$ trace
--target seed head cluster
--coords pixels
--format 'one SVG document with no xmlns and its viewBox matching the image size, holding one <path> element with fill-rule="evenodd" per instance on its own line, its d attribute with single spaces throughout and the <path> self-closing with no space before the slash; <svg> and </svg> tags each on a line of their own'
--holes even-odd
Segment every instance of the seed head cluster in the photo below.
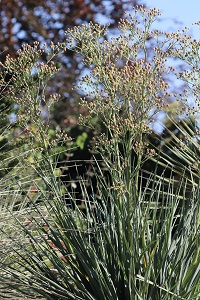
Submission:
<svg viewBox="0 0 200 300">
<path fill-rule="evenodd" d="M 131 148 L 137 151 L 136 142 L 138 136 L 142 139 L 151 132 L 150 126 L 154 119 L 157 113 L 164 110 L 167 103 L 166 99 L 170 99 L 169 84 L 165 79 L 165 75 L 168 71 L 175 72 L 175 67 L 167 67 L 167 60 L 172 50 L 172 45 L 177 44 L 178 34 L 174 36 L 167 34 L 163 37 L 164 41 L 161 47 L 158 37 L 160 34 L 165 35 L 157 31 L 151 31 L 151 25 L 160 15 L 159 10 L 154 9 L 148 10 L 142 6 L 136 8 L 134 16 L 130 15 L 120 21 L 119 28 L 122 33 L 116 37 L 109 38 L 108 27 L 103 27 L 98 24 L 92 24 L 79 26 L 67 31 L 67 44 L 69 48 L 75 50 L 83 56 L 84 63 L 91 67 L 91 73 L 82 79 L 78 88 L 82 88 L 86 96 L 80 103 L 88 108 L 88 115 L 85 119 L 85 124 L 90 125 L 90 119 L 97 115 L 109 131 L 111 139 L 115 143 L 116 139 L 123 140 L 128 131 L 131 135 Z M 149 39 L 153 40 L 154 47 L 150 56 L 147 51 Z M 81 123 L 84 123 L 84 117 L 81 115 Z"/>
</svg>

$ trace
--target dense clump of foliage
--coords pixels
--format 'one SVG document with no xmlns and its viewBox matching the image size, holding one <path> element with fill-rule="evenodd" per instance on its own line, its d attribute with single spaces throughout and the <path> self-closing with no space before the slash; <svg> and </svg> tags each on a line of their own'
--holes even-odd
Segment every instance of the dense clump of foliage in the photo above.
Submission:
<svg viewBox="0 0 200 300">
<path fill-rule="evenodd" d="M 199 89 L 199 42 L 195 41 L 184 32 L 166 33 L 151 30 L 152 23 L 161 15 L 157 9 L 135 8 L 135 14 L 121 20 L 119 26 L 122 34 L 109 40 L 103 38 L 107 33 L 108 28 L 99 24 L 82 25 L 68 30 L 66 43 L 57 45 L 51 44 L 51 48 L 39 49 L 37 43 L 32 47 L 26 45 L 19 51 L 17 59 L 7 58 L 4 67 L 15 72 L 11 95 L 19 107 L 16 122 L 20 131 L 28 133 L 28 142 L 25 150 L 19 153 L 17 167 L 0 181 L 1 190 L 0 199 L 2 206 L 0 228 L 1 232 L 0 285 L 0 295 L 7 297 L 11 294 L 32 296 L 39 295 L 51 300 L 70 299 L 96 300 L 177 299 L 198 299 L 200 287 L 199 234 L 200 216 L 199 187 L 199 107 L 198 103 Z M 65 132 L 58 132 L 54 138 L 50 137 L 51 129 L 41 116 L 42 112 L 41 103 L 45 103 L 51 113 L 51 106 L 59 95 L 48 97 L 45 93 L 48 81 L 57 71 L 57 67 L 53 59 L 67 49 L 77 52 L 84 57 L 84 62 L 92 71 L 83 78 L 81 84 L 86 97 L 81 100 L 81 105 L 86 107 L 87 114 L 81 115 L 79 121 L 82 125 L 96 130 L 93 146 L 94 154 L 98 154 L 106 167 L 108 174 L 105 178 L 100 162 L 96 161 L 96 166 L 93 170 L 96 181 L 96 189 L 89 192 L 84 178 L 79 179 L 81 190 L 81 199 L 64 184 L 57 160 L 65 152 L 69 152 L 74 145 Z M 176 99 L 180 104 L 175 114 L 168 117 L 181 135 L 176 135 L 168 129 L 169 139 L 151 145 L 152 123 L 156 120 L 155 116 L 165 109 L 167 99 Z M 177 95 L 170 93 L 170 83 L 166 75 L 171 72 L 189 87 L 181 94 Z M 177 58 L 185 62 L 188 66 L 183 73 L 176 73 L 175 68 L 168 63 L 169 58 Z M 50 57 L 45 64 L 39 60 L 44 51 L 48 51 Z M 97 129 L 95 119 L 99 119 L 105 129 L 103 133 Z M 145 169 L 144 164 L 154 162 L 154 169 Z M 153 52 L 148 52 L 149 40 L 154 45 Z M 188 103 L 191 97 L 195 101 L 192 109 Z M 162 173 L 155 172 L 160 165 L 164 168 Z M 63 143 L 68 149 L 62 149 Z"/>
</svg>

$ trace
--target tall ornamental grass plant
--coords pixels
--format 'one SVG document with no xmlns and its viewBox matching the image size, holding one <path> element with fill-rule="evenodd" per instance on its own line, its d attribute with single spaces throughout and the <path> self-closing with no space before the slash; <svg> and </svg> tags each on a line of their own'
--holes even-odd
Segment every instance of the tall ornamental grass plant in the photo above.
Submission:
<svg viewBox="0 0 200 300">
<path fill-rule="evenodd" d="M 30 188 L 27 197 L 28 203 L 16 209 L 15 205 L 6 207 L 0 223 L 1 228 L 0 291 L 2 297 L 8 297 L 12 293 L 16 295 L 40 296 L 50 300 L 70 299 L 95 300 L 122 300 L 198 299 L 200 295 L 199 225 L 200 221 L 199 182 L 198 167 L 199 155 L 198 136 L 198 81 L 199 47 L 200 43 L 187 36 L 185 32 L 165 33 L 151 30 L 151 26 L 160 13 L 155 9 L 147 10 L 142 7 L 135 9 L 135 14 L 122 20 L 119 25 L 122 34 L 116 37 L 109 38 L 108 29 L 98 24 L 83 25 L 67 31 L 67 47 L 84 57 L 84 63 L 91 68 L 91 73 L 82 79 L 81 85 L 86 95 L 80 103 L 88 108 L 88 116 L 79 118 L 82 124 L 93 127 L 93 117 L 99 118 L 106 128 L 106 133 L 100 133 L 94 143 L 96 152 L 100 154 L 107 167 L 108 173 L 106 178 L 97 161 L 96 168 L 97 189 L 89 194 L 84 179 L 80 179 L 85 210 L 80 209 L 79 200 L 74 193 L 69 193 L 61 178 L 56 176 L 55 151 L 50 152 L 57 143 L 48 144 L 46 128 L 41 120 L 38 99 L 46 100 L 36 93 L 42 89 L 35 86 L 37 81 L 27 82 L 27 102 L 33 110 L 31 115 L 36 125 L 40 122 L 41 126 L 36 126 L 40 144 L 36 148 L 31 162 L 26 169 L 27 187 L 36 186 L 36 192 L 32 198 Z M 172 135 L 172 143 L 165 143 L 169 151 L 165 153 L 148 145 L 148 137 L 151 133 L 156 114 L 164 110 L 168 100 L 180 101 L 180 110 L 173 119 L 175 126 L 184 132 L 183 140 Z M 172 94 L 167 77 L 168 72 L 176 72 L 167 62 L 172 56 L 189 64 L 189 70 L 175 75 L 189 87 L 180 95 Z M 180 127 L 179 119 L 185 114 L 188 121 L 191 114 L 194 121 L 193 133 Z M 22 198 L 23 181 L 9 193 L 9 199 Z M 19 93 L 23 88 L 21 84 L 19 90 L 14 87 L 20 110 L 19 121 L 26 116 L 23 110 L 23 97 L 19 99 Z M 144 170 L 144 162 L 154 160 L 156 168 L 149 173 Z M 160 165 L 172 172 L 167 178 L 164 173 L 158 176 L 155 170 Z M 26 70 L 28 75 L 17 78 L 16 83 L 22 78 L 26 81 L 36 70 L 35 65 Z M 192 111 L 188 105 L 186 99 L 193 96 L 195 104 Z M 39 73 L 39 87 L 47 77 L 45 73 Z M 181 165 L 169 157 L 172 151 L 175 157 L 182 158 Z M 8 59 L 7 66 L 11 61 L 14 69 L 17 73 L 17 60 Z M 7 188 L 2 184 L 1 200 Z M 30 53 L 23 52 L 26 58 L 31 60 Z M 43 64 L 42 71 L 49 69 Z M 16 179 L 11 173 L 8 178 Z M 63 49 L 64 45 L 60 45 L 58 50 Z M 188 191 L 188 181 L 191 187 Z M 31 121 L 29 117 L 26 125 Z"/>
</svg>

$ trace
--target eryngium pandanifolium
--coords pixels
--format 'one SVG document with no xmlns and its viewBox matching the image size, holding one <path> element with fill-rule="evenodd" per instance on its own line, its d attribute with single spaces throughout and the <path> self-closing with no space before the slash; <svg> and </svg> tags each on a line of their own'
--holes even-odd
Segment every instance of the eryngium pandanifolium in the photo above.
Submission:
<svg viewBox="0 0 200 300">
<path fill-rule="evenodd" d="M 189 194 L 185 184 L 183 171 L 178 184 L 173 177 L 173 164 L 171 164 L 171 177 L 166 179 L 164 173 L 158 176 L 153 172 L 149 172 L 144 187 L 142 164 L 144 160 L 153 156 L 154 152 L 147 148 L 148 136 L 151 132 L 151 125 L 157 113 L 163 110 L 167 101 L 174 98 L 182 101 L 188 94 L 187 90 L 179 95 L 170 94 L 170 85 L 165 76 L 169 72 L 174 72 L 174 68 L 166 64 L 168 58 L 178 54 L 182 33 L 167 34 L 151 30 L 151 25 L 160 14 L 156 9 L 147 10 L 140 6 L 134 15 L 120 21 L 119 28 L 123 33 L 117 37 L 110 38 L 107 28 L 92 23 L 68 30 L 67 46 L 83 55 L 84 61 L 91 69 L 91 74 L 84 77 L 81 85 L 87 96 L 81 101 L 88 109 L 88 117 L 80 120 L 87 126 L 94 126 L 92 118 L 97 116 L 107 129 L 104 134 L 99 135 L 96 141 L 96 147 L 107 165 L 110 177 L 106 178 L 98 164 L 96 175 L 98 191 L 93 191 L 89 194 L 84 180 L 81 181 L 84 212 L 77 204 L 76 194 L 69 194 L 66 188 L 64 192 L 62 182 L 55 176 L 51 159 L 46 155 L 42 157 L 44 168 L 39 168 L 39 175 L 48 187 L 48 193 L 38 187 L 37 193 L 44 199 L 39 203 L 34 203 L 27 209 L 12 213 L 7 226 L 1 226 L 4 240 L 1 245 L 3 254 L 0 264 L 1 276 L 0 287 L 3 292 L 8 288 L 29 295 L 39 294 L 47 299 L 120 300 L 198 299 L 200 275 L 199 268 L 199 187 L 194 183 Z M 18 228 L 18 236 L 12 234 Z M 71 203 L 71 207 L 66 205 L 65 200 Z M 156 158 L 159 164 L 159 152 Z"/>
</svg>

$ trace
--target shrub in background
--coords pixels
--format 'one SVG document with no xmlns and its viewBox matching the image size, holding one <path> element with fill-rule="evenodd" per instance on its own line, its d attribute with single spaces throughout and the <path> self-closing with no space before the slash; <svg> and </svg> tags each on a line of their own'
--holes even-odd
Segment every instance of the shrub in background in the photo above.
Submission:
<svg viewBox="0 0 200 300">
<path fill-rule="evenodd" d="M 99 166 L 99 176 L 96 172 L 98 191 L 98 200 L 95 192 L 88 193 L 84 181 L 81 181 L 85 210 L 84 214 L 80 209 L 75 195 L 68 192 L 54 172 L 54 166 L 46 144 L 46 132 L 43 128 L 40 143 L 41 158 L 39 165 L 36 159 L 31 166 L 43 184 L 37 186 L 37 190 L 43 201 L 40 203 L 34 202 L 27 208 L 21 209 L 15 214 L 11 212 L 12 220 L 7 227 L 0 230 L 8 242 L 3 244 L 3 257 L 1 261 L 1 286 L 2 293 L 9 289 L 28 295 L 40 294 L 47 299 L 134 299 L 198 299 L 199 295 L 200 264 L 199 259 L 199 188 L 193 178 L 194 173 L 188 155 L 193 153 L 194 145 L 198 146 L 198 130 L 191 134 L 184 130 L 185 140 L 174 137 L 176 148 L 166 145 L 178 157 L 183 158 L 185 163 L 177 169 L 173 159 L 148 147 L 147 142 L 154 116 L 165 107 L 164 99 L 172 97 L 182 102 L 190 96 L 186 89 L 183 95 L 170 95 L 168 82 L 164 78 L 165 72 L 174 72 L 174 67 L 166 67 L 166 60 L 170 57 L 178 57 L 191 65 L 191 71 L 176 75 L 187 82 L 190 88 L 193 83 L 193 95 L 197 101 L 198 91 L 197 68 L 199 43 L 181 33 L 166 34 L 151 30 L 151 25 L 160 14 L 156 9 L 147 10 L 140 6 L 133 16 L 129 15 L 118 24 L 123 34 L 108 41 L 101 39 L 108 29 L 97 24 L 84 25 L 68 31 L 67 46 L 84 55 L 84 62 L 91 67 L 91 74 L 84 77 L 81 85 L 88 95 L 81 102 L 88 110 L 88 116 L 80 119 L 82 124 L 93 127 L 92 119 L 97 116 L 106 128 L 106 132 L 95 139 L 95 151 L 100 154 L 109 171 L 109 182 L 105 179 Z M 148 174 L 143 171 L 144 162 L 151 159 L 171 169 L 171 173 L 182 170 L 182 178 L 178 185 L 173 176 L 166 179 L 164 175 L 157 176 L 154 171 Z M 189 171 L 192 188 L 190 193 L 186 192 L 185 170 Z M 147 46 L 150 38 L 155 45 L 153 57 L 148 55 Z M 198 111 L 198 105 L 191 111 L 185 100 L 183 107 L 186 113 L 195 115 Z M 33 97 L 33 108 L 39 109 L 37 98 Z M 33 111 L 35 125 L 40 120 L 38 114 Z M 13 237 L 13 228 L 18 229 L 19 235 Z M 174 124 L 183 131 L 181 125 L 174 119 Z M 198 161 L 198 152 L 192 156 Z M 145 176 L 145 188 L 141 187 Z M 66 206 L 66 200 L 72 204 Z M 47 70 L 44 65 L 41 70 Z M 41 79 L 46 74 L 42 72 Z"/>
</svg>

